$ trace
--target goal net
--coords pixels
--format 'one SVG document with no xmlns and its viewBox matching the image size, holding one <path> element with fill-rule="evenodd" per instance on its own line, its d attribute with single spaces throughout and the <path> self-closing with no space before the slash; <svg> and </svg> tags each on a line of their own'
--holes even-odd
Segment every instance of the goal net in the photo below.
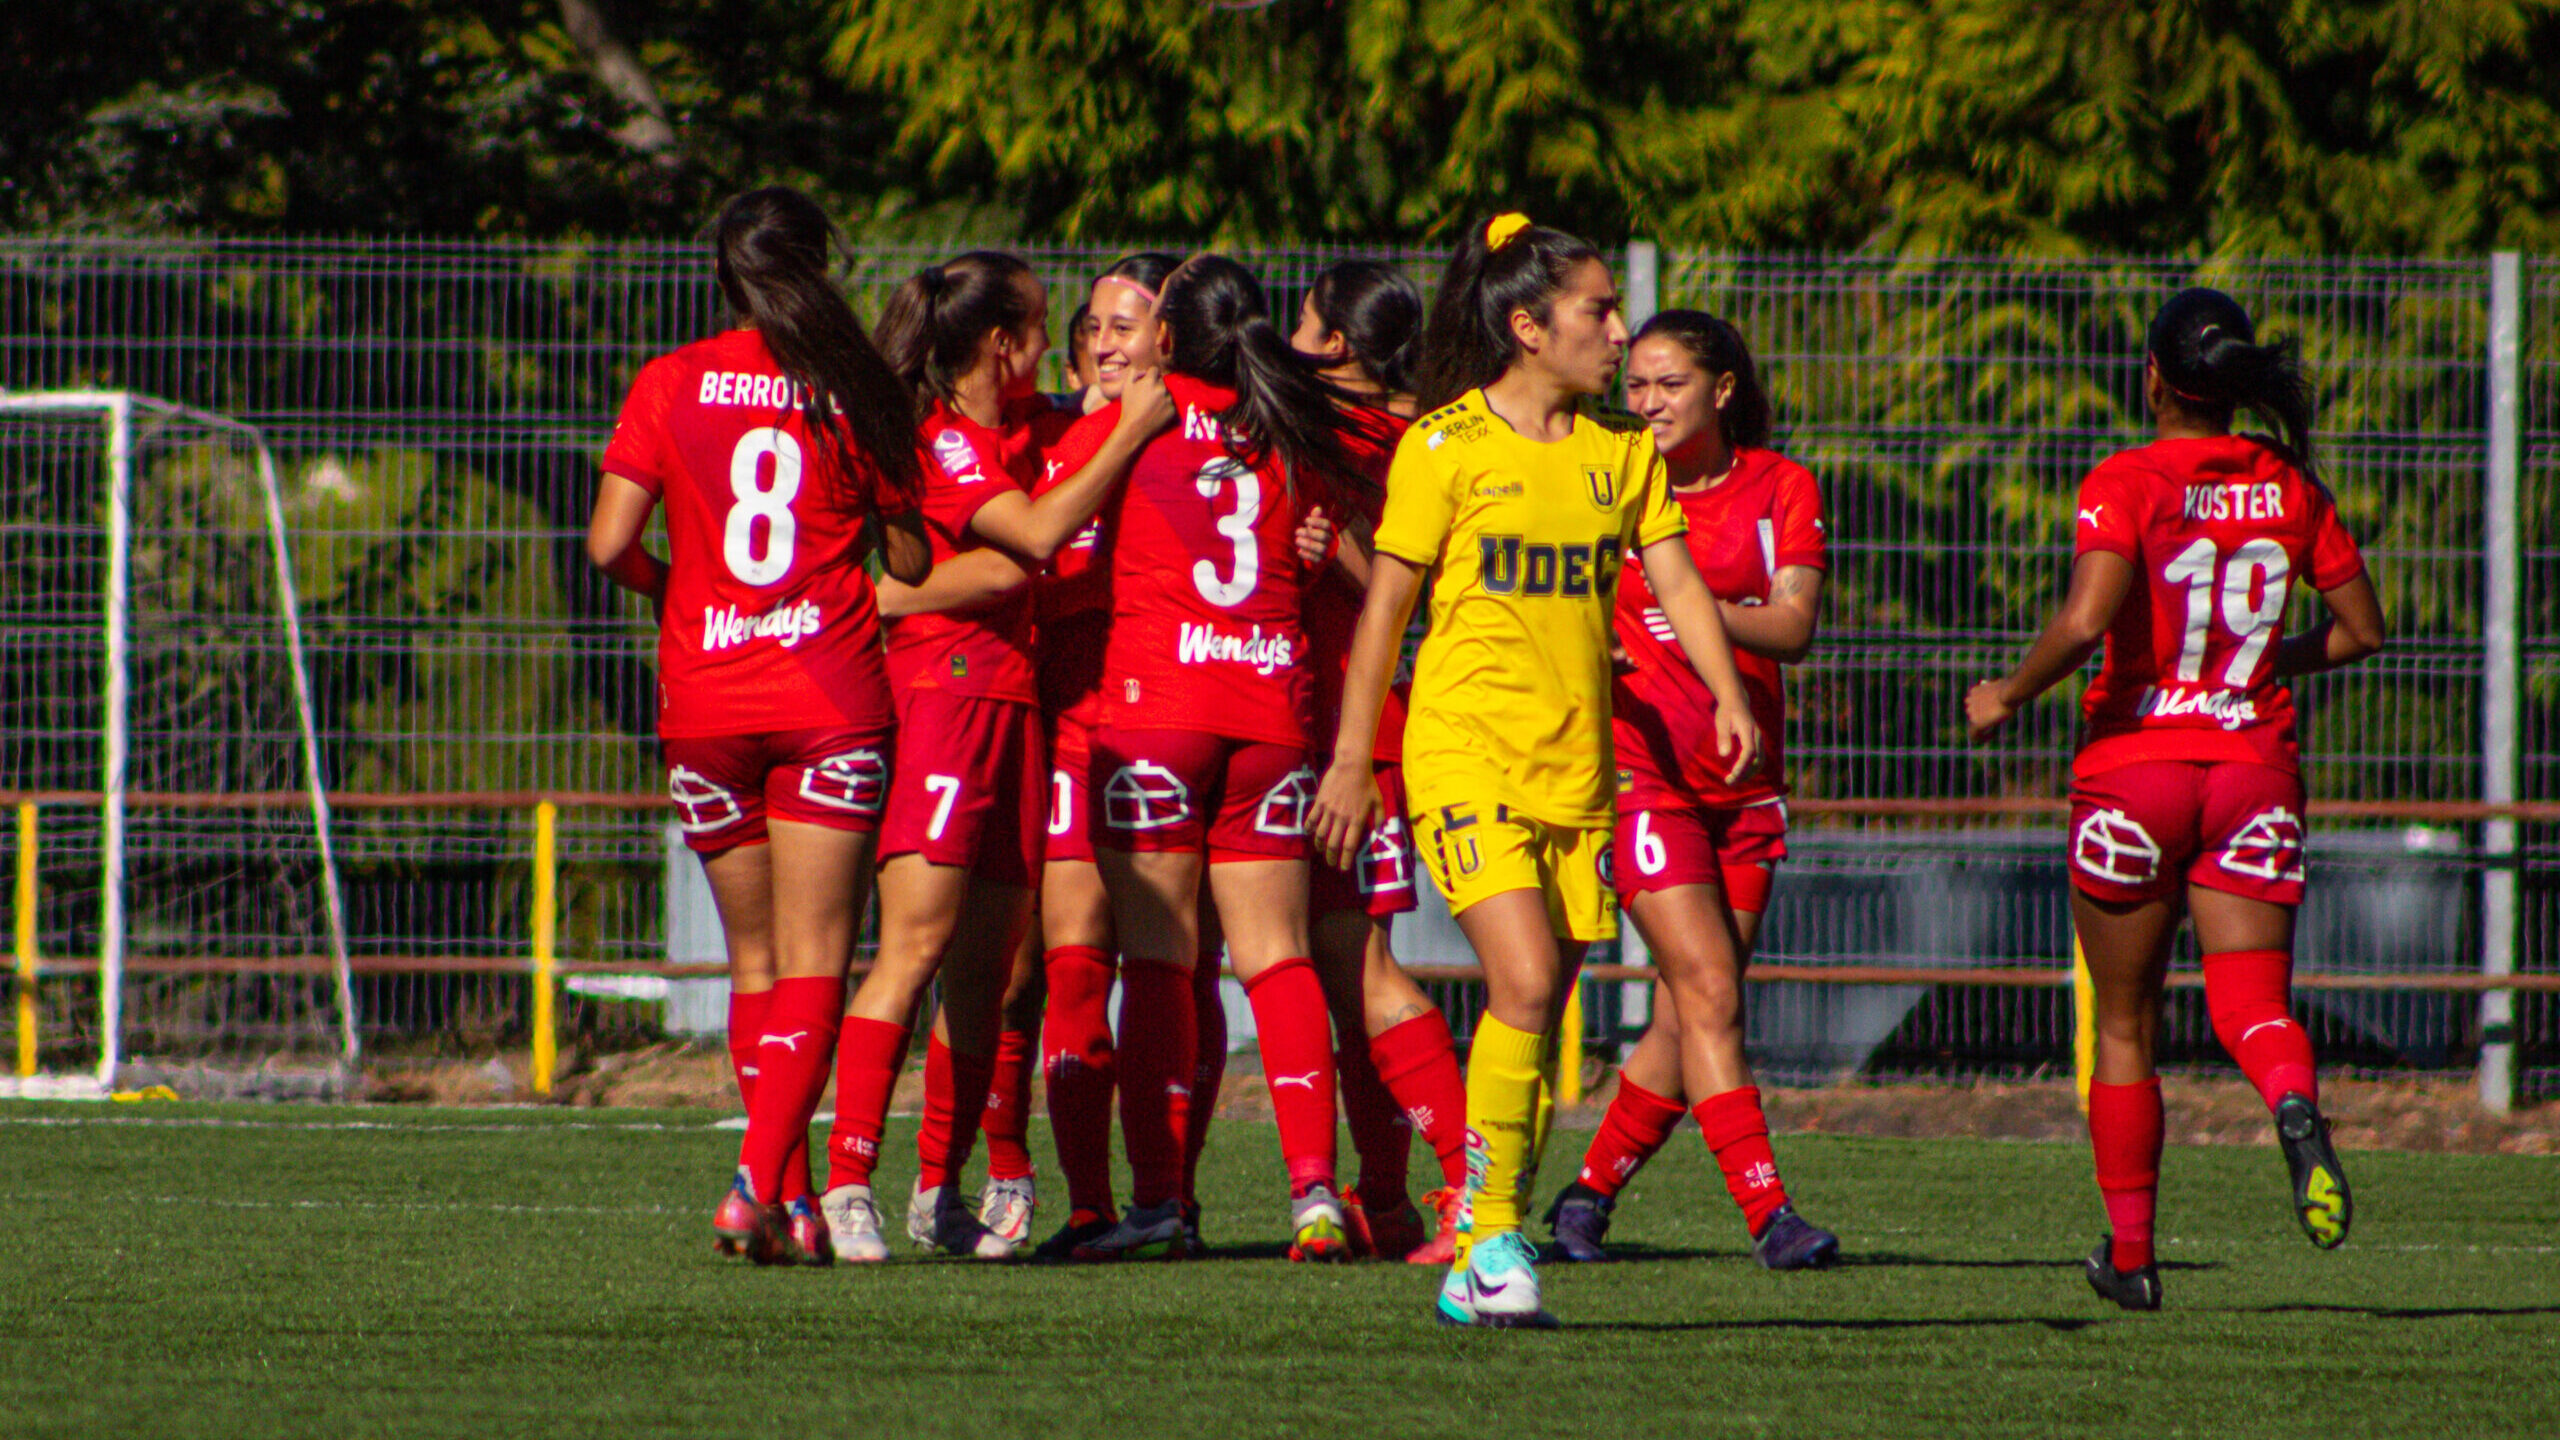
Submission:
<svg viewBox="0 0 2560 1440">
<path fill-rule="evenodd" d="M 335 1093 L 350 1083 L 358 1040 L 326 798 L 274 460 L 252 427 L 128 392 L 0 392 L 0 785 L 13 816 L 13 1085 L 27 1093 L 68 1072 L 110 1089 L 169 1084 L 193 1093 Z"/>
</svg>

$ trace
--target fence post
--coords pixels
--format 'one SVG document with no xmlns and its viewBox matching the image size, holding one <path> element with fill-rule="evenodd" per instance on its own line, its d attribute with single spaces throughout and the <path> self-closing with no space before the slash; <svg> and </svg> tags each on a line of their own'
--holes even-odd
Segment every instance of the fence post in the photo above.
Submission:
<svg viewBox="0 0 2560 1440">
<path fill-rule="evenodd" d="M 1640 327 L 1660 309 L 1659 272 L 1659 251 L 1656 243 L 1648 240 L 1632 240 L 1627 248 L 1627 284 L 1623 304 L 1624 318 L 1630 331 Z"/>
<path fill-rule="evenodd" d="M 2518 539 L 2523 521 L 2519 480 L 2521 265 L 2518 251 L 2494 252 L 2490 260 L 2486 479 L 2482 523 L 2485 541 L 2481 799 L 2492 804 L 2512 804 L 2518 799 L 2519 757 L 2521 569 Z M 2482 840 L 2482 972 L 2489 977 L 2513 974 L 2518 930 L 2516 821 L 2501 818 L 2485 823 Z M 2514 991 L 2502 989 L 2481 992 L 2480 1102 L 2492 1112 L 2508 1112 L 2513 1100 Z"/>
<path fill-rule="evenodd" d="M 534 982 L 531 1048 L 532 1087 L 538 1096 L 551 1094 L 556 1060 L 555 1005 L 556 975 L 555 968 L 557 855 L 556 850 L 557 805 L 545 799 L 536 805 L 531 934 Z"/>
<path fill-rule="evenodd" d="M 38 864 L 38 810 L 34 801 L 22 801 L 17 812 L 17 856 L 13 906 L 16 1001 L 15 1007 L 16 1041 L 15 1073 L 22 1078 L 36 1075 L 39 1043 L 37 991 L 40 964 L 37 950 Z"/>
</svg>

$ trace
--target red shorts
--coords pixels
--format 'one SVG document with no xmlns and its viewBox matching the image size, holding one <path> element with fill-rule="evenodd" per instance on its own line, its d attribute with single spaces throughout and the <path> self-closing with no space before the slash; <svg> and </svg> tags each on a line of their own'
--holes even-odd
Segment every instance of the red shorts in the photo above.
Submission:
<svg viewBox="0 0 2560 1440">
<path fill-rule="evenodd" d="M 1039 871 L 1043 830 L 1045 750 L 1036 708 L 1026 703 L 926 690 L 912 690 L 900 700 L 900 747 L 881 830 L 880 858 L 917 853 L 933 864 L 968 868 L 974 875 L 996 883 L 1028 886 Z"/>
<path fill-rule="evenodd" d="M 2072 788 L 2069 833 L 2070 874 L 2075 887 L 2096 899 L 2133 903 L 2177 894 L 2182 883 L 2296 907 L 2304 894 L 2304 791 L 2298 774 L 2273 766 L 2243 762 L 2154 762 L 2117 766 L 2076 782 Z"/>
<path fill-rule="evenodd" d="M 1406 801 L 1400 764 L 1379 763 L 1374 771 L 1383 804 L 1381 823 L 1371 832 L 1363 851 L 1346 871 L 1317 861 L 1311 868 L 1310 911 L 1313 915 L 1353 910 L 1377 918 L 1413 911 L 1417 905 L 1415 885 L 1416 855 L 1406 812 Z"/>
<path fill-rule="evenodd" d="M 768 840 L 767 816 L 861 834 L 879 830 L 889 776 L 893 732 L 875 729 L 815 728 L 758 734 L 664 739 L 661 743 L 668 770 L 668 792 L 689 848 L 710 855 Z"/>
<path fill-rule="evenodd" d="M 1620 809 L 1616 825 L 1612 882 L 1623 903 L 1632 896 L 1686 885 L 1717 884 L 1724 890 L 1730 908 L 1741 913 L 1765 912 L 1774 864 L 1786 857 L 1787 814 L 1782 800 L 1742 807 Z"/>
<path fill-rule="evenodd" d="M 1074 710 L 1048 716 L 1051 770 L 1044 854 L 1045 861 L 1092 863 L 1094 858 L 1090 829 L 1088 770 L 1090 759 L 1091 732 Z"/>
<path fill-rule="evenodd" d="M 1127 852 L 1205 851 L 1211 862 L 1307 858 L 1306 820 L 1316 784 L 1301 747 L 1241 740 L 1199 731 L 1103 728 L 1093 734 L 1088 776 L 1094 804 L 1088 832 L 1095 845 Z"/>
</svg>

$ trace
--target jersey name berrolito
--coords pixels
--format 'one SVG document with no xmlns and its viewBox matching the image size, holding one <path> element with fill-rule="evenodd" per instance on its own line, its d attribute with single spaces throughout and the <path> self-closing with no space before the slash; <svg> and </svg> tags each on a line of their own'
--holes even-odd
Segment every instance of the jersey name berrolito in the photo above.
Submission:
<svg viewBox="0 0 2560 1440">
<path fill-rule="evenodd" d="M 1315 678 L 1319 749 L 1329 747 L 1338 725 L 1349 649 L 1366 596 L 1336 565 L 1328 565 L 1308 583 L 1305 614 L 1311 669 Z M 1396 446 L 1412 422 L 1383 409 L 1362 407 L 1351 412 L 1356 424 L 1349 438 L 1352 457 L 1371 484 L 1365 495 L 1338 494 L 1343 513 L 1333 517 L 1338 526 L 1352 526 L 1373 534 L 1382 506 L 1387 474 Z M 1392 687 L 1383 702 L 1372 755 L 1377 762 L 1400 762 L 1406 699 Z"/>
<path fill-rule="evenodd" d="M 671 554 L 659 643 L 660 735 L 698 737 L 821 727 L 887 725 L 891 714 L 874 589 L 860 562 L 863 528 L 872 512 L 898 514 L 913 508 L 869 462 L 842 465 L 808 432 L 796 393 L 755 331 L 737 329 L 650 361 L 635 380 L 601 466 L 657 495 L 664 508 Z"/>
<path fill-rule="evenodd" d="M 1201 731 L 1244 740 L 1303 746 L 1312 727 L 1312 689 L 1301 609 L 1305 575 L 1293 537 L 1308 508 L 1322 499 L 1308 475 L 1285 483 L 1275 461 L 1252 467 L 1237 458 L 1217 415 L 1235 402 L 1231 393 L 1178 374 L 1166 382 L 1180 418 L 1142 450 L 1112 516 L 1110 543 L 1112 618 L 1102 690 L 1105 723 L 1121 728 Z"/>
<path fill-rule="evenodd" d="M 1579 416 L 1569 437 L 1549 444 L 1527 440 L 1490 409 L 1480 389 L 1415 422 L 1395 451 L 1377 550 L 1433 570 L 1429 630 L 1416 658 L 1403 751 L 1415 809 L 1443 803 L 1501 803 L 1550 824 L 1589 828 L 1612 823 L 1615 793 L 1611 737 L 1611 617 L 1625 558 L 1685 529 L 1648 427 L 1630 415 Z"/>
<path fill-rule="evenodd" d="M 1033 662 L 1033 600 L 1026 586 L 967 609 L 903 616 L 888 623 L 888 670 L 894 692 L 936 688 L 952 694 L 1032 703 L 1038 699 Z M 1026 492 L 1035 477 L 1036 457 L 1024 446 L 937 401 L 919 428 L 925 484 L 922 505 L 935 565 L 986 546 L 968 527 L 981 509 L 1004 491 Z"/>
<path fill-rule="evenodd" d="M 2329 493 L 2306 477 L 2273 445 L 2255 436 L 2161 440 L 2105 459 L 2083 482 L 2077 503 L 2075 553 L 2112 552 L 2135 566 L 2136 582 L 2107 631 L 2102 669 L 2083 698 L 2087 735 L 2074 767 L 2082 775 L 2153 760 L 2253 761 L 2291 769 L 2298 765 L 2294 707 L 2274 672 L 2288 600 L 2301 585 L 2323 593 L 2353 581 L 2364 570 L 2360 552 L 2339 521 Z"/>
<path fill-rule="evenodd" d="M 1783 764 L 1784 697 L 1779 663 L 1735 645 L 1733 655 L 1763 741 L 1764 763 L 1737 785 L 1724 781 L 1730 763 L 1716 752 L 1715 701 L 1680 648 L 1639 564 L 1630 561 L 1621 582 L 1614 624 L 1632 669 L 1618 677 L 1614 705 L 1617 763 L 1626 776 L 1623 801 L 1632 808 L 1737 807 L 1773 800 L 1786 791 Z M 1730 473 L 1712 488 L 1672 493 L 1688 524 L 1687 545 L 1710 592 L 1719 600 L 1745 608 L 1766 604 L 1776 571 L 1793 566 L 1827 569 L 1827 541 L 1819 485 L 1804 467 L 1768 449 L 1737 449 Z"/>
</svg>

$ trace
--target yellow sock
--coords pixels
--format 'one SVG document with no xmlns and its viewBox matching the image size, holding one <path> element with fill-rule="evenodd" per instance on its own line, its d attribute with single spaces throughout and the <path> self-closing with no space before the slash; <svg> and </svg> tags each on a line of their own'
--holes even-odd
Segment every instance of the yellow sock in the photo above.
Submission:
<svg viewBox="0 0 2560 1440">
<path fill-rule="evenodd" d="M 1469 1130 L 1469 1165 L 1467 1245 L 1493 1234 L 1519 1230 L 1523 1174 L 1531 1159 L 1531 1141 L 1548 1038 L 1514 1029 L 1488 1012 L 1481 1016 L 1472 1042 L 1466 1078 Z"/>
<path fill-rule="evenodd" d="M 1532 1122 L 1531 1138 L 1521 1185 L 1523 1193 L 1533 1192 L 1536 1174 L 1546 1151 L 1556 1109 L 1560 1082 L 1561 1036 L 1560 1032 L 1542 1037 L 1543 1052 L 1540 1064 L 1540 1076 Z"/>
</svg>

